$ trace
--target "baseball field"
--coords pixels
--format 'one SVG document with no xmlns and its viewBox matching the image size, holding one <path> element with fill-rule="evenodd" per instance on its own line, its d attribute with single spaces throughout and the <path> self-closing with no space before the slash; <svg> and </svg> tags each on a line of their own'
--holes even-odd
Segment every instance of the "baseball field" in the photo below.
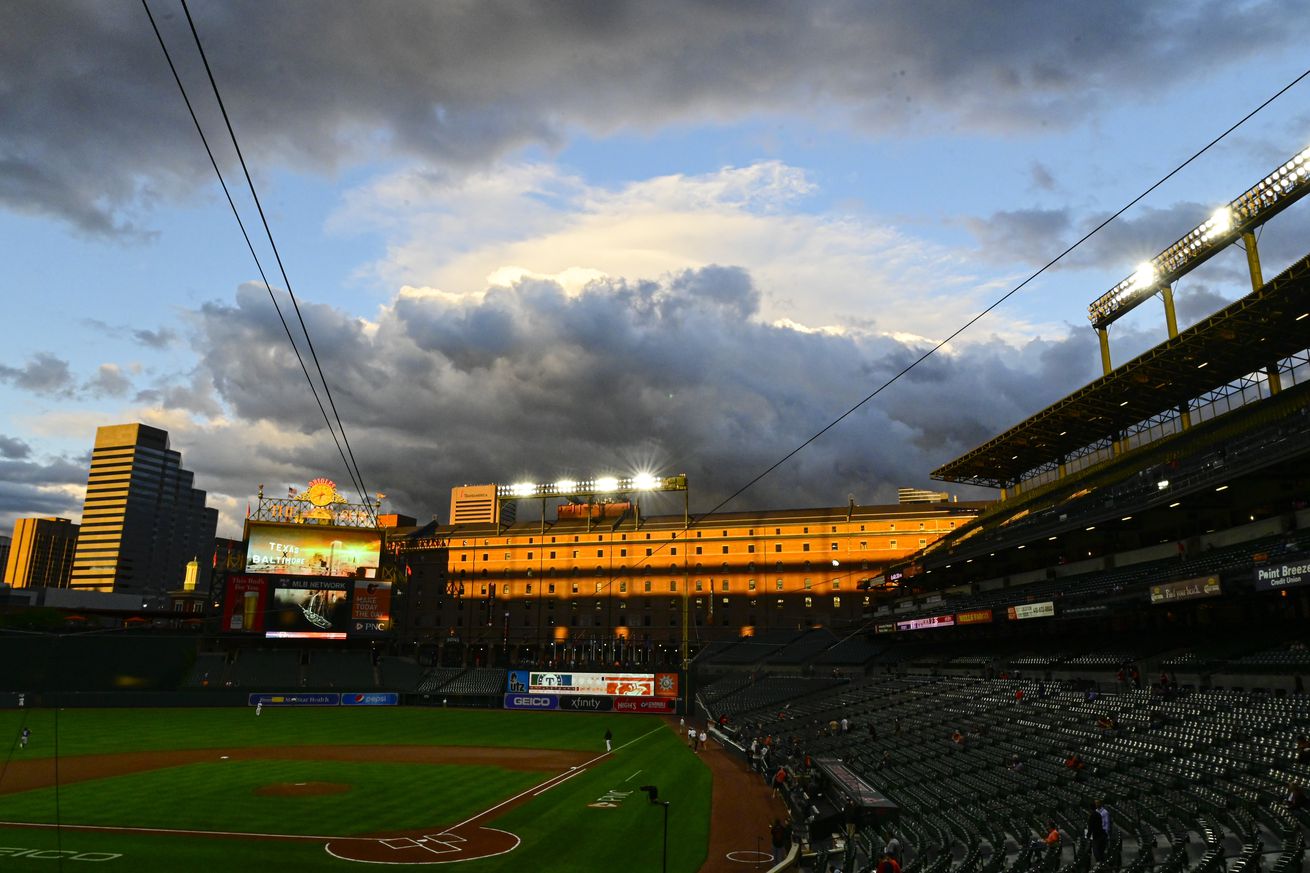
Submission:
<svg viewBox="0 0 1310 873">
<path fill-rule="evenodd" d="M 710 810 L 711 772 L 672 729 L 652 716 L 381 707 L 267 708 L 258 716 L 249 708 L 177 709 L 25 709 L 0 711 L 0 869 L 78 869 L 149 871 L 310 871 L 364 869 L 361 864 L 432 865 L 460 862 L 459 873 L 490 871 L 660 871 L 663 814 L 639 788 L 653 783 L 668 806 L 668 871 L 693 873 L 706 858 Z M 613 752 L 605 753 L 605 731 L 613 734 Z M 23 727 L 31 732 L 26 748 L 19 743 Z"/>
</svg>

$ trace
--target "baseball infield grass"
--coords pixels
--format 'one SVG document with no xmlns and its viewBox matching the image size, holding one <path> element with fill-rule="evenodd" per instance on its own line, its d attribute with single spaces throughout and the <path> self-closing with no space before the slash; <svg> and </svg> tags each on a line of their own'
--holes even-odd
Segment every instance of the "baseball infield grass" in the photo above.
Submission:
<svg viewBox="0 0 1310 873">
<path fill-rule="evenodd" d="M 258 719 L 250 709 L 64 710 L 58 713 L 58 757 L 215 749 L 283 750 L 265 760 L 207 760 L 156 769 L 11 793 L 0 769 L 0 821 L 192 831 L 201 833 L 171 834 L 0 826 L 0 869 L 37 869 L 60 850 L 65 867 L 141 871 L 276 869 L 280 871 L 368 870 L 363 863 L 330 857 L 322 840 L 288 838 L 297 835 L 346 837 L 407 832 L 437 833 L 522 794 L 521 800 L 477 822 L 517 835 L 521 843 L 504 855 L 461 861 L 457 873 L 501 871 L 659 871 L 663 818 L 638 787 L 654 783 L 669 802 L 668 870 L 693 873 L 705 860 L 710 814 L 710 772 L 673 731 L 653 717 L 381 707 L 302 709 L 267 707 Z M 459 764 L 457 752 L 443 764 L 318 759 L 295 749 L 329 746 L 426 746 L 566 750 L 585 763 L 576 775 L 552 761 L 507 767 Z M 0 765 L 53 758 L 56 714 L 48 710 L 0 711 Z M 336 794 L 269 796 L 262 788 L 322 782 L 349 788 Z M 13 740 L 24 723 L 33 731 L 29 748 L 20 751 Z M 603 733 L 613 731 L 615 753 L 603 758 Z M 535 796 L 531 789 L 566 773 Z M 215 834 L 276 835 L 270 839 Z"/>
</svg>

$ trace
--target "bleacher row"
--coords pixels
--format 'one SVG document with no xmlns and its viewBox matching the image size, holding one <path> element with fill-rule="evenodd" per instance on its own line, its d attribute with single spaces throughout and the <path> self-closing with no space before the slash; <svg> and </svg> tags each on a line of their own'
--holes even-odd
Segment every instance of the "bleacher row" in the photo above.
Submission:
<svg viewBox="0 0 1310 873">
<path fill-rule="evenodd" d="M 749 638 L 709 643 L 697 657 L 698 662 L 718 667 L 731 666 L 794 667 L 809 665 L 817 668 L 832 667 L 863 666 L 882 650 L 868 642 L 862 633 L 838 637 L 825 628 L 803 629 L 774 629 Z"/>
<path fill-rule="evenodd" d="M 1150 585 L 1176 580 L 1218 575 L 1223 583 L 1252 582 L 1258 555 L 1300 554 L 1310 550 L 1310 530 L 1292 533 L 1282 534 L 1207 552 L 1184 560 L 1175 557 L 1113 569 L 1066 576 L 1030 583 L 1019 587 L 977 592 L 942 603 L 927 604 L 894 613 L 894 619 L 898 620 L 956 611 L 980 609 L 999 609 L 1023 603 L 1054 600 L 1060 610 L 1083 604 L 1105 604 L 1126 600 L 1144 603 Z"/>
<path fill-rule="evenodd" d="M 906 847 L 902 865 L 907 873 L 998 873 L 1002 871 L 1174 873 L 1300 873 L 1308 811 L 1288 807 L 1289 783 L 1310 784 L 1310 764 L 1297 763 L 1295 737 L 1310 732 L 1310 698 L 1227 691 L 1172 691 L 1146 688 L 1098 697 L 1064 682 L 921 676 L 885 676 L 826 686 L 730 676 L 704 689 L 700 698 L 713 718 L 727 712 L 744 736 L 794 737 L 809 756 L 836 756 L 901 808 L 890 832 L 864 828 L 844 847 L 841 859 L 816 858 L 819 867 L 835 859 L 843 870 L 871 869 L 880 846 L 894 833 Z M 1094 800 L 1105 799 L 1115 824 L 1109 854 L 1096 865 L 1081 834 Z M 1062 847 L 1050 850 L 1035 841 L 1054 820 L 1064 836 Z M 825 726 L 846 717 L 850 732 L 831 734 Z M 1064 763 L 1075 753 L 1086 767 L 1076 771 Z M 963 747 L 951 738 L 957 729 L 966 737 Z M 1117 724 L 1112 730 L 1099 725 L 1105 717 Z"/>
</svg>

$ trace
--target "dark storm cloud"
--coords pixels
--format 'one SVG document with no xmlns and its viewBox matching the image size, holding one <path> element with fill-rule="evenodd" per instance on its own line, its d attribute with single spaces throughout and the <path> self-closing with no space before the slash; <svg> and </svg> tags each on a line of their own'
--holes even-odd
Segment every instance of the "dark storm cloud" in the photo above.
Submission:
<svg viewBox="0 0 1310 873">
<path fill-rule="evenodd" d="M 974 127 L 1013 129 L 1080 121 L 1117 90 L 1154 93 L 1220 63 L 1235 66 L 1263 51 L 1304 40 L 1310 17 L 1289 15 L 1279 2 L 1185 4 L 1115 0 L 1092 4 L 909 2 L 898 4 L 765 2 L 749 3 L 690 0 L 527 4 L 505 0 L 458 4 L 321 2 L 312 4 L 244 2 L 194 4 L 197 23 L 238 130 L 258 167 L 283 164 L 323 170 L 386 153 L 422 156 L 430 162 L 481 163 L 523 144 L 559 145 L 576 128 L 602 134 L 621 127 L 645 128 L 677 119 L 731 119 L 762 112 L 831 107 L 873 130 L 914 124 L 923 106 Z M 141 8 L 133 3 L 9 3 L 0 8 L 0 89 L 23 98 L 0 101 L 0 202 L 17 211 L 58 216 L 89 235 L 139 237 L 147 207 L 211 182 L 204 157 Z M 166 0 L 151 3 L 209 130 L 220 128 L 178 7 Z"/>
<path fill-rule="evenodd" d="M 0 364 L 0 381 L 39 395 L 56 396 L 71 396 L 74 382 L 68 362 L 50 353 L 38 352 L 31 357 L 24 366 L 16 367 Z"/>
<path fill-rule="evenodd" d="M 28 457 L 31 452 L 30 446 L 23 440 L 16 438 L 0 435 L 0 458 L 12 460 L 21 460 Z"/>
<path fill-rule="evenodd" d="M 59 457 L 47 462 L 32 461 L 27 451 L 19 455 L 4 454 L 0 459 L 0 532 L 7 535 L 13 528 L 14 521 L 20 517 L 37 515 L 67 517 L 78 515 L 81 509 L 81 500 L 78 492 L 69 487 L 74 486 L 79 489 L 87 483 L 87 461 Z M 22 442 L 0 438 L 0 451 L 6 442 Z"/>
<path fill-rule="evenodd" d="M 553 283 L 528 279 L 510 288 L 493 288 L 477 303 L 455 304 L 438 297 L 402 296 L 373 327 L 330 307 L 307 307 L 306 316 L 369 488 L 388 492 L 396 509 L 417 515 L 444 514 L 451 485 L 633 471 L 685 472 L 692 478 L 694 504 L 705 510 L 763 471 L 923 352 L 887 337 L 808 333 L 755 321 L 760 295 L 745 270 L 713 266 L 650 281 L 602 280 L 571 297 Z M 863 502 L 894 501 L 897 485 L 927 485 L 929 471 L 1095 376 L 1098 358 L 1090 330 L 1016 347 L 996 339 L 933 358 L 748 493 L 739 507 L 841 504 L 850 492 Z M 201 355 L 199 370 L 239 419 L 214 430 L 190 432 L 186 456 L 214 491 L 245 496 L 260 482 L 297 482 L 322 471 L 344 482 L 339 460 L 261 287 L 244 286 L 233 304 L 210 303 L 197 315 L 193 343 Z"/>
</svg>

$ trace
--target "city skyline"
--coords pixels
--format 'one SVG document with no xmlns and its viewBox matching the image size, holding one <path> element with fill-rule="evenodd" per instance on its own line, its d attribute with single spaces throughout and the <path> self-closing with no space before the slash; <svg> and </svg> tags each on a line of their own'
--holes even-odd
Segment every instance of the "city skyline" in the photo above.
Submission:
<svg viewBox="0 0 1310 873">
<path fill-rule="evenodd" d="M 639 3 L 562 9 L 491 3 L 464 10 L 384 5 L 366 20 L 330 3 L 309 23 L 284 6 L 196 5 L 193 11 L 370 490 L 388 494 L 387 512 L 443 514 L 452 485 L 640 473 L 688 473 L 695 512 L 725 498 L 1303 71 L 1300 50 L 1310 19 L 1281 4 L 1105 4 L 1085 10 L 1024 3 L 951 10 L 951 28 L 925 3 L 874 10 L 843 4 L 677 4 L 657 13 Z M 78 517 L 95 427 L 137 420 L 165 429 L 221 513 L 219 534 L 233 537 L 259 483 L 273 490 L 324 475 L 350 486 L 217 185 L 143 12 L 130 4 L 17 5 L 2 12 L 0 72 L 24 96 L 0 125 L 0 234 L 13 243 L 0 282 L 12 290 L 10 341 L 0 359 L 0 532 L 21 516 Z M 928 471 L 1099 374 L 1096 342 L 1084 316 L 1089 302 L 1310 141 L 1310 84 L 1302 82 L 1005 306 L 729 508 L 894 503 L 896 486 L 930 487 Z M 151 2 L 230 185 L 240 178 L 177 5 Z M 1234 248 L 1176 289 L 1182 328 L 1246 292 L 1242 254 Z M 1260 237 L 1267 278 L 1300 253 L 1310 210 L 1298 203 Z M 1117 363 L 1164 338 L 1159 305 L 1145 305 L 1110 332 Z M 237 192 L 249 228 L 258 218 Z"/>
</svg>

